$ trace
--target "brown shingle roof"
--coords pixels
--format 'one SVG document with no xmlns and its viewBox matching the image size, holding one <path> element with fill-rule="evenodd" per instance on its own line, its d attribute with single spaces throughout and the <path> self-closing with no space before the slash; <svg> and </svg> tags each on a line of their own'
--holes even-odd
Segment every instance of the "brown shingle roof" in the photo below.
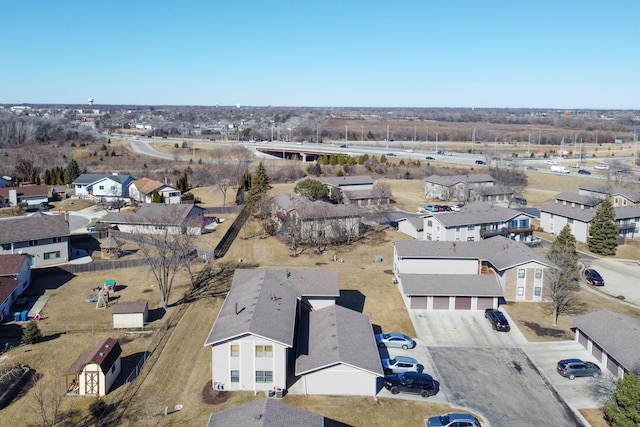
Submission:
<svg viewBox="0 0 640 427">
<path fill-rule="evenodd" d="M 16 190 L 18 197 L 46 196 L 48 196 L 48 189 L 47 185 L 27 185 L 29 186 L 9 187 L 4 187 L 0 188 L 0 196 L 8 200 L 10 190 Z"/>
<path fill-rule="evenodd" d="M 16 279 L 9 277 L 0 277 L 0 304 L 7 300 L 7 299 L 18 286 L 19 286 L 20 282 Z"/>
<path fill-rule="evenodd" d="M 99 365 L 102 372 L 106 373 L 111 367 L 122 353 L 118 340 L 113 338 L 107 338 L 92 349 L 85 352 L 78 358 L 66 372 L 65 375 L 76 375 L 80 373 L 87 364 L 95 364 Z"/>
<path fill-rule="evenodd" d="M 14 275 L 19 274 L 21 270 L 26 258 L 29 256 L 25 254 L 8 254 L 6 255 L 0 255 L 0 276 Z"/>
</svg>

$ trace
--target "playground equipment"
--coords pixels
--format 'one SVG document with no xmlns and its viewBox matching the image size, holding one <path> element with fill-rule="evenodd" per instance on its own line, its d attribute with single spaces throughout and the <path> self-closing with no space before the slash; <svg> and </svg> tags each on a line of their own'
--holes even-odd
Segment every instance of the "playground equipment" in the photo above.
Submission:
<svg viewBox="0 0 640 427">
<path fill-rule="evenodd" d="M 109 301 L 110 300 L 109 291 L 107 287 L 102 287 L 97 294 L 87 300 L 87 302 L 96 303 L 96 309 L 101 308 L 106 308 Z M 93 289 L 96 290 L 96 288 Z"/>
</svg>

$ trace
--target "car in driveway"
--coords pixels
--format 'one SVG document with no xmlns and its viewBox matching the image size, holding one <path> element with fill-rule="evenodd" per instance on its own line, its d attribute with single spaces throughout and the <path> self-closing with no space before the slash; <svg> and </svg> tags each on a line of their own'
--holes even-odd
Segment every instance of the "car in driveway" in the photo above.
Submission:
<svg viewBox="0 0 640 427">
<path fill-rule="evenodd" d="M 436 393 L 436 383 L 430 375 L 422 373 L 409 373 L 393 374 L 385 376 L 385 388 L 393 394 L 397 394 L 401 392 L 407 393 L 418 394 L 424 398 L 435 395 Z"/>
<path fill-rule="evenodd" d="M 562 376 L 572 380 L 578 377 L 592 377 L 596 378 L 601 375 L 601 371 L 598 365 L 588 361 L 584 361 L 580 359 L 563 359 L 558 362 L 556 370 Z"/>
<path fill-rule="evenodd" d="M 510 331 L 510 326 L 508 321 L 502 312 L 496 309 L 485 309 L 485 316 L 490 322 L 493 329 L 497 331 L 508 332 Z"/>
<path fill-rule="evenodd" d="M 424 369 L 424 366 L 420 364 L 415 358 L 403 356 L 397 356 L 393 358 L 385 358 L 381 360 L 381 361 L 385 375 L 390 374 L 397 374 L 407 372 L 415 372 L 422 373 Z"/>
<path fill-rule="evenodd" d="M 96 229 L 103 223 L 99 221 L 86 227 L 87 231 L 92 232 L 96 230 Z"/>
<path fill-rule="evenodd" d="M 433 212 L 438 212 L 438 205 L 434 205 L 430 204 L 432 205 L 425 205 L 424 208 L 426 211 Z"/>
<path fill-rule="evenodd" d="M 464 413 L 446 413 L 439 416 L 430 417 L 425 423 L 427 427 L 481 427 L 480 423 L 472 414 Z"/>
<path fill-rule="evenodd" d="M 604 280 L 600 274 L 594 269 L 586 269 L 584 272 L 584 276 L 586 281 L 593 286 L 604 286 Z"/>
<path fill-rule="evenodd" d="M 405 349 L 411 349 L 415 347 L 416 343 L 414 339 L 401 333 L 393 332 L 377 334 L 376 333 L 375 337 L 378 347 L 383 348 L 388 347 L 392 347 Z"/>
<path fill-rule="evenodd" d="M 578 174 L 591 175 L 591 172 L 585 169 L 579 169 L 578 172 Z"/>
</svg>

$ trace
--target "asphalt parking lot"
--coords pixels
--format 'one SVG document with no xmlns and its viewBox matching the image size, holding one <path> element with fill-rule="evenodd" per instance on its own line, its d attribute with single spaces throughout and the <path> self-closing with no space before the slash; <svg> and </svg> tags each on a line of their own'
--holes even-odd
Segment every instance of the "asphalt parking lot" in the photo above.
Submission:
<svg viewBox="0 0 640 427">
<path fill-rule="evenodd" d="M 444 399 L 453 405 L 476 412 L 485 418 L 491 426 L 512 425 L 547 425 L 552 419 L 554 425 L 583 425 L 583 420 L 572 409 L 601 407 L 612 391 L 613 381 L 603 368 L 603 376 L 598 379 L 588 378 L 578 378 L 572 381 L 558 375 L 555 369 L 558 360 L 572 358 L 596 361 L 577 341 L 560 341 L 536 343 L 529 343 L 506 313 L 512 327 L 510 332 L 495 332 L 482 311 L 441 311 L 411 310 L 410 314 L 418 336 L 417 341 L 425 345 L 426 356 L 424 361 L 420 360 L 441 385 L 439 399 Z M 556 423 L 554 417 L 564 421 Z M 549 419 L 547 414 L 552 414 L 554 418 Z"/>
<path fill-rule="evenodd" d="M 550 425 L 572 427 L 586 425 L 564 401 L 531 361 L 522 349 L 511 348 L 433 347 L 428 349 L 437 368 L 437 373 L 441 381 L 441 393 L 445 393 L 451 404 L 468 409 L 481 415 L 493 427 L 510 427 L 516 425 L 521 427 Z"/>
</svg>

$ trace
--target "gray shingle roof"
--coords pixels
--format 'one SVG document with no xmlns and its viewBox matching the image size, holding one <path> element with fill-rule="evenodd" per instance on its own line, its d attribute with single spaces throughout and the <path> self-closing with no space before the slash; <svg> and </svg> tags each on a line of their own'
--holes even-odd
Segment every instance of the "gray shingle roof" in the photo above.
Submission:
<svg viewBox="0 0 640 427">
<path fill-rule="evenodd" d="M 336 187 L 355 185 L 373 185 L 374 181 L 370 176 L 366 175 L 359 175 L 355 176 L 328 177 L 315 178 L 324 184 Z"/>
<path fill-rule="evenodd" d="M 425 182 L 436 184 L 449 187 L 459 183 L 472 183 L 495 182 L 495 179 L 491 176 L 487 174 L 473 174 L 471 175 L 432 175 L 426 178 L 425 177 Z"/>
<path fill-rule="evenodd" d="M 301 220 L 306 220 L 339 218 L 348 218 L 358 216 L 358 208 L 353 205 L 336 204 L 320 201 L 312 201 L 296 194 L 284 193 L 274 197 L 272 201 L 275 205 L 288 212 L 295 211 Z"/>
<path fill-rule="evenodd" d="M 152 203 L 141 204 L 140 208 L 136 213 L 116 212 L 111 212 L 104 216 L 101 221 L 116 224 L 142 224 L 165 225 L 180 225 L 184 224 L 188 216 L 193 212 L 204 215 L 204 209 L 194 205 L 188 204 L 174 204 Z"/>
<path fill-rule="evenodd" d="M 478 296 L 499 297 L 503 296 L 502 288 L 493 274 L 474 275 L 464 274 L 434 274 L 430 275 L 418 274 L 401 274 L 400 277 L 404 293 L 409 296 Z"/>
<path fill-rule="evenodd" d="M 624 219 L 635 218 L 640 217 L 640 205 L 630 205 L 632 206 L 627 206 L 615 207 L 614 210 L 617 219 Z"/>
<path fill-rule="evenodd" d="M 516 217 L 524 215 L 531 217 L 529 214 L 509 208 L 496 205 L 488 202 L 475 201 L 466 205 L 461 212 L 444 212 L 433 215 L 433 219 L 439 222 L 447 228 L 451 227 L 480 224 L 503 223 L 508 221 Z"/>
<path fill-rule="evenodd" d="M 121 184 L 125 182 L 130 179 L 134 179 L 130 175 L 112 174 L 80 174 L 72 183 L 72 185 L 87 185 L 92 184 L 96 182 L 105 178 L 108 178 L 112 180 Z"/>
<path fill-rule="evenodd" d="M 33 240 L 46 239 L 67 236 L 70 234 L 69 225 L 65 220 L 64 215 L 35 213 L 29 216 L 15 217 L 0 219 L 0 244 L 8 243 L 23 242 Z"/>
<path fill-rule="evenodd" d="M 208 421 L 207 427 L 224 426 L 270 427 L 297 426 L 320 427 L 324 427 L 324 416 L 272 399 L 261 399 L 211 414 Z"/>
<path fill-rule="evenodd" d="M 425 215 L 423 216 L 410 216 L 403 218 L 398 219 L 398 222 L 402 221 L 406 221 L 413 225 L 416 230 L 418 231 L 422 231 L 424 227 L 424 218 L 431 215 Z"/>
<path fill-rule="evenodd" d="M 591 208 L 567 205 L 554 202 L 552 202 L 540 207 L 540 211 L 584 222 L 590 222 L 596 214 L 596 208 Z"/>
<path fill-rule="evenodd" d="M 337 305 L 332 305 L 309 313 L 308 317 L 301 319 L 300 335 L 296 363 L 295 374 L 300 375 L 338 364 L 344 364 L 367 371 L 378 376 L 384 376 L 369 316 Z M 308 324 L 304 325 L 305 320 Z M 308 331 L 308 335 L 304 332 Z"/>
<path fill-rule="evenodd" d="M 500 236 L 496 236 L 491 238 L 473 242 L 463 241 L 452 242 L 448 241 L 420 241 L 416 240 L 394 241 L 397 255 L 402 258 L 436 258 L 474 259 L 487 261 L 493 265 L 499 272 L 525 263 L 533 261 L 549 267 L 555 267 L 545 257 L 523 243 Z"/>
<path fill-rule="evenodd" d="M 584 183 L 579 186 L 579 190 L 590 191 L 590 192 L 601 193 L 605 195 L 620 195 L 627 198 L 635 203 L 640 203 L 640 191 L 635 190 L 627 188 L 614 186 L 606 184 L 594 183 Z"/>
<path fill-rule="evenodd" d="M 337 286 L 337 273 L 306 269 L 294 270 L 236 269 L 230 290 L 204 345 L 210 345 L 247 334 L 263 337 L 290 347 L 293 345 L 297 301 L 302 296 L 331 296 L 340 295 Z M 336 280 L 336 282 L 323 282 L 323 280 Z"/>
<path fill-rule="evenodd" d="M 640 374 L 640 320 L 607 310 L 601 310 L 594 312 L 576 317 L 572 320 L 576 327 L 582 331 L 621 364 L 626 369 L 636 374 Z"/>
<path fill-rule="evenodd" d="M 562 192 L 555 196 L 555 199 L 559 201 L 566 201 L 564 202 L 579 204 L 592 207 L 597 205 L 602 201 L 601 199 L 579 194 L 572 192 Z"/>
</svg>

